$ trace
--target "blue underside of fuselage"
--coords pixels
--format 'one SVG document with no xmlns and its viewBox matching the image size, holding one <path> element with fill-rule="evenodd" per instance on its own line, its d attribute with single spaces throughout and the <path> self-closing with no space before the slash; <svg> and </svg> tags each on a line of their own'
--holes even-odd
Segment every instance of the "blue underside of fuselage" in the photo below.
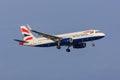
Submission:
<svg viewBox="0 0 120 80">
<path fill-rule="evenodd" d="M 80 43 L 81 42 L 92 41 L 100 39 L 104 37 L 105 36 L 97 36 L 95 37 L 90 37 L 86 38 L 74 39 L 72 44 Z M 56 46 L 58 44 L 56 42 L 51 42 L 53 43 L 42 44 L 34 46 L 36 47 L 47 47 Z M 67 45 L 67 43 L 61 43 L 61 46 Z"/>
</svg>

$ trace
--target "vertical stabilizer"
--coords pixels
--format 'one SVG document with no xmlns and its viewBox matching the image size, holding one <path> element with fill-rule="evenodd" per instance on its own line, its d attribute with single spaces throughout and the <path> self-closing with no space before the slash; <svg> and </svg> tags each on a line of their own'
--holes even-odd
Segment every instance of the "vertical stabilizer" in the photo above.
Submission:
<svg viewBox="0 0 120 80">
<path fill-rule="evenodd" d="M 22 40 L 26 41 L 30 41 L 35 39 L 35 37 L 34 36 L 26 26 L 20 26 L 20 29 L 24 37 L 24 39 Z"/>
</svg>

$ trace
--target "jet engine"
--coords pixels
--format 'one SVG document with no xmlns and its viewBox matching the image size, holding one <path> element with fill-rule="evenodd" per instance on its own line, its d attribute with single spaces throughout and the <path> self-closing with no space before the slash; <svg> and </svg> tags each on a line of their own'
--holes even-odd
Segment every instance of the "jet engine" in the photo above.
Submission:
<svg viewBox="0 0 120 80">
<path fill-rule="evenodd" d="M 73 42 L 73 39 L 71 38 L 66 38 L 60 41 L 62 45 L 63 44 L 69 44 Z"/>
<path fill-rule="evenodd" d="M 76 44 L 73 44 L 73 48 L 85 48 L 86 47 L 86 43 L 80 43 Z"/>
</svg>

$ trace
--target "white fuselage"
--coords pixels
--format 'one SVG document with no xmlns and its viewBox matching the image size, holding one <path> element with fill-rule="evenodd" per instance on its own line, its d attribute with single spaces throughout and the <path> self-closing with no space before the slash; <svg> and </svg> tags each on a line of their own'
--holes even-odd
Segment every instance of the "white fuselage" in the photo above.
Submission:
<svg viewBox="0 0 120 80">
<path fill-rule="evenodd" d="M 79 42 L 82 42 L 93 41 L 101 38 L 105 36 L 106 35 L 98 30 L 88 30 L 84 31 L 76 32 L 64 34 L 56 35 L 54 36 L 65 38 L 73 38 L 71 39 L 76 40 L 82 39 L 84 40 Z M 31 46 L 35 46 L 47 44 L 51 43 L 55 43 L 55 41 L 42 37 L 38 38 L 37 38 L 33 40 L 28 42 L 29 43 L 25 43 L 22 45 Z M 46 47 L 47 47 L 47 46 L 46 45 Z"/>
</svg>

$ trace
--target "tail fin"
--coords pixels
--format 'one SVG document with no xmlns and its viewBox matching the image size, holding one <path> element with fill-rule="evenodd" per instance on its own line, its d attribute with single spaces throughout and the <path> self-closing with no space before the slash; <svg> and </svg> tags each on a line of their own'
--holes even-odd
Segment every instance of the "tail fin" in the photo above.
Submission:
<svg viewBox="0 0 120 80">
<path fill-rule="evenodd" d="M 20 29 L 24 37 L 23 41 L 24 40 L 25 41 L 30 41 L 35 39 L 35 38 L 28 28 L 25 26 L 20 26 Z"/>
</svg>

